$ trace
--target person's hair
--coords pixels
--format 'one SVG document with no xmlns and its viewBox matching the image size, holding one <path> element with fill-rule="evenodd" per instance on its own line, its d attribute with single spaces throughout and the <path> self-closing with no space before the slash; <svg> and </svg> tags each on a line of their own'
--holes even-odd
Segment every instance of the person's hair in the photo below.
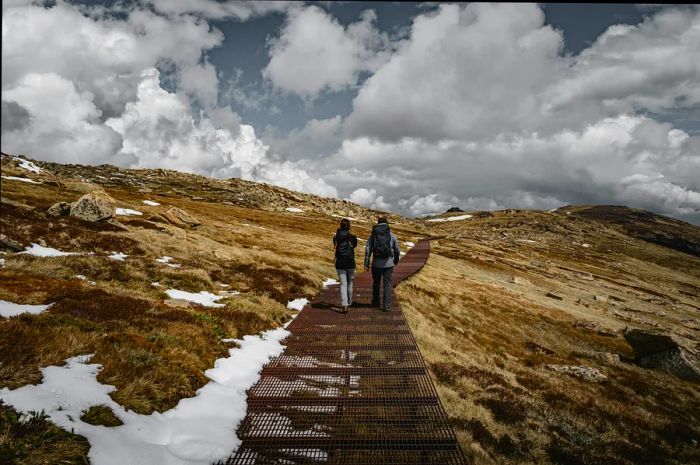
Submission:
<svg viewBox="0 0 700 465">
<path fill-rule="evenodd" d="M 350 221 L 346 218 L 345 218 L 340 221 L 340 229 L 344 230 L 349 231 L 350 227 Z"/>
<path fill-rule="evenodd" d="M 379 217 L 377 221 L 377 224 L 381 224 L 383 223 L 388 224 L 388 221 L 386 217 Z"/>
</svg>

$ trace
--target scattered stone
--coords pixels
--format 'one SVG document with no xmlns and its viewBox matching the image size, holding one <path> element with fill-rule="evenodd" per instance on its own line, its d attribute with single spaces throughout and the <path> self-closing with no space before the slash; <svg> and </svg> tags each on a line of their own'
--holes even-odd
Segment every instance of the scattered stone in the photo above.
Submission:
<svg viewBox="0 0 700 465">
<path fill-rule="evenodd" d="M 171 207 L 171 208 L 162 214 L 162 215 L 167 221 L 176 226 L 180 226 L 195 227 L 200 225 L 201 223 L 198 219 L 189 213 L 179 208 L 175 207 Z"/>
<path fill-rule="evenodd" d="M 600 327 L 598 323 L 594 321 L 584 320 L 580 320 L 574 323 L 574 327 L 591 331 L 596 333 L 599 335 L 609 337 L 617 337 L 617 333 L 613 331 Z"/>
<path fill-rule="evenodd" d="M 595 278 L 594 277 L 590 272 L 585 272 L 580 274 L 581 279 L 583 279 L 589 281 L 594 281 Z"/>
<path fill-rule="evenodd" d="M 636 354 L 636 362 L 642 367 L 661 369 L 682 378 L 700 383 L 700 355 L 688 340 L 677 335 L 645 330 L 634 328 L 627 328 L 624 333 L 625 340 L 632 346 Z"/>
<path fill-rule="evenodd" d="M 67 216 L 70 214 L 71 204 L 67 202 L 60 202 L 53 204 L 47 211 L 48 216 L 56 217 Z"/>
<path fill-rule="evenodd" d="M 564 298 L 560 296 L 550 292 L 548 292 L 545 296 L 553 299 L 562 301 L 563 299 Z"/>
<path fill-rule="evenodd" d="M 37 244 L 43 247 L 47 247 L 47 245 L 46 241 L 42 238 L 38 238 L 36 241 Z"/>
<path fill-rule="evenodd" d="M 20 252 L 24 250 L 24 246 L 20 243 L 10 238 L 3 234 L 0 234 L 0 246 L 4 249 L 8 249 L 15 252 Z"/>
<path fill-rule="evenodd" d="M 539 345 L 533 342 L 526 342 L 525 345 L 526 349 L 533 353 L 550 355 L 554 355 L 557 353 L 547 348 Z"/>
<path fill-rule="evenodd" d="M 594 295 L 594 300 L 602 302 L 608 302 L 608 297 L 604 295 Z"/>
<path fill-rule="evenodd" d="M 95 190 L 84 195 L 76 202 L 71 207 L 69 215 L 83 220 L 93 222 L 113 218 L 116 213 L 116 201 L 105 192 L 100 190 Z"/>
<path fill-rule="evenodd" d="M 565 365 L 558 365 L 548 364 L 544 366 L 551 370 L 559 373 L 563 373 L 583 379 L 592 382 L 600 382 L 605 380 L 608 377 L 594 367 Z"/>
<path fill-rule="evenodd" d="M 659 327 L 658 323 L 657 323 L 646 318 L 640 317 L 621 311 L 614 310 L 610 313 L 614 316 L 626 321 L 645 325 L 655 327 Z"/>
<path fill-rule="evenodd" d="M 597 351 L 590 351 L 583 350 L 579 351 L 574 351 L 573 354 L 575 356 L 589 359 L 594 360 L 608 364 L 615 364 L 620 362 L 620 358 L 619 354 L 609 352 Z"/>
<path fill-rule="evenodd" d="M 509 283 L 510 283 L 523 286 L 529 286 L 531 285 L 530 281 L 524 278 L 516 276 L 511 276 L 509 279 Z"/>
<path fill-rule="evenodd" d="M 153 190 L 147 187 L 143 187 L 138 190 L 138 191 L 142 193 L 151 193 L 152 191 Z"/>
</svg>

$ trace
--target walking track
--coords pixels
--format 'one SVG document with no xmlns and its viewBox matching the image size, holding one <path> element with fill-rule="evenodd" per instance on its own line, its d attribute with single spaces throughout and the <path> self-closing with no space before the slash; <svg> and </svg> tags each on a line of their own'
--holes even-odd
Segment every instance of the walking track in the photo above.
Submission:
<svg viewBox="0 0 700 465">
<path fill-rule="evenodd" d="M 365 271 L 355 279 L 355 299 L 361 306 L 344 315 L 329 308 L 339 300 L 338 286 L 331 286 L 304 308 L 287 328 L 292 333 L 282 342 L 287 347 L 283 354 L 273 359 L 263 368 L 260 380 L 248 391 L 248 412 L 237 432 L 243 443 L 228 461 L 228 465 L 273 464 L 416 465 L 420 464 L 463 465 L 467 463 L 453 433 L 419 350 L 396 297 L 389 313 L 370 307 L 372 274 Z M 394 284 L 418 272 L 426 262 L 430 252 L 429 240 L 421 240 L 402 259 L 394 271 Z"/>
</svg>

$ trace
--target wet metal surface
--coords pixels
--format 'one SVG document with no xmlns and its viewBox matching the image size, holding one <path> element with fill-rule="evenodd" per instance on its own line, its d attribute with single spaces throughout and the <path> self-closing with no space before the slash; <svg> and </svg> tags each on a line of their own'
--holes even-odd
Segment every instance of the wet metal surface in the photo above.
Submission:
<svg viewBox="0 0 700 465">
<path fill-rule="evenodd" d="M 372 274 L 365 272 L 356 277 L 354 299 L 360 304 L 344 315 L 331 308 L 338 303 L 338 286 L 331 286 L 304 308 L 287 328 L 292 333 L 282 343 L 287 347 L 283 354 L 271 360 L 263 369 L 260 380 L 248 391 L 248 411 L 238 430 L 242 445 L 228 461 L 228 465 L 277 464 L 417 465 L 421 464 L 462 465 L 467 463 L 450 426 L 415 340 L 407 324 L 396 296 L 389 313 L 370 307 Z M 422 239 L 404 256 L 394 271 L 394 285 L 415 273 L 426 263 L 430 250 L 430 242 Z"/>
</svg>

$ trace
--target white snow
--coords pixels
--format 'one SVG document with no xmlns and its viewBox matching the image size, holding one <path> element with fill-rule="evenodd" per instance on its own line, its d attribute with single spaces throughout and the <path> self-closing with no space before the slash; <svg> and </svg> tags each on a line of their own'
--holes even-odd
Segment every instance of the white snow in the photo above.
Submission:
<svg viewBox="0 0 700 465">
<path fill-rule="evenodd" d="M 123 261 L 129 255 L 119 252 L 113 252 L 112 255 L 110 255 L 107 257 L 114 260 Z"/>
<path fill-rule="evenodd" d="M 40 173 L 42 170 L 41 168 L 32 162 L 18 157 L 11 157 L 13 158 L 19 162 L 19 167 L 20 167 L 28 171 L 36 173 Z"/>
<path fill-rule="evenodd" d="M 152 282 L 151 285 L 153 287 L 159 287 L 162 285 L 158 282 Z"/>
<path fill-rule="evenodd" d="M 24 313 L 37 314 L 41 313 L 50 307 L 53 304 L 40 305 L 36 305 L 18 304 L 3 300 L 0 300 L 0 316 L 7 317 L 15 316 Z"/>
<path fill-rule="evenodd" d="M 35 181 L 31 179 L 27 178 L 11 176 L 1 176 L 3 179 L 19 181 L 36 184 L 41 184 L 41 182 Z"/>
<path fill-rule="evenodd" d="M 581 243 L 582 247 L 587 248 L 591 247 L 589 246 L 591 245 L 587 243 L 583 243 L 582 245 Z"/>
<path fill-rule="evenodd" d="M 4 267 L 5 263 L 5 259 L 4 258 L 0 258 L 0 267 Z"/>
<path fill-rule="evenodd" d="M 413 242 L 409 241 L 405 241 L 404 244 L 405 245 L 410 248 L 414 247 L 416 245 Z"/>
<path fill-rule="evenodd" d="M 171 257 L 167 256 L 163 256 L 155 261 L 165 264 L 170 267 L 173 268 L 179 268 L 182 266 L 179 264 L 173 263 L 169 263 L 174 259 Z"/>
<path fill-rule="evenodd" d="M 152 206 L 158 206 L 161 204 L 159 203 L 154 201 L 148 200 L 143 200 L 143 202 L 145 205 Z"/>
<path fill-rule="evenodd" d="M 48 247 L 44 247 L 33 242 L 31 246 L 27 246 L 25 251 L 18 253 L 21 254 L 26 254 L 41 257 L 52 257 L 74 255 L 78 255 L 78 253 L 65 252 L 52 248 Z"/>
<path fill-rule="evenodd" d="M 401 251 L 400 253 L 400 257 L 404 257 L 402 256 L 406 255 L 406 252 Z"/>
<path fill-rule="evenodd" d="M 143 213 L 132 209 L 126 208 L 116 208 L 116 215 L 127 216 L 138 216 L 143 215 Z"/>
<path fill-rule="evenodd" d="M 38 385 L 28 385 L 12 391 L 6 388 L 0 390 L 0 399 L 23 412 L 45 410 L 53 422 L 65 429 L 88 438 L 91 446 L 88 457 L 93 465 L 147 464 L 152 465 L 205 465 L 228 458 L 241 444 L 234 432 L 246 413 L 247 405 L 246 392 L 259 378 L 259 371 L 271 358 L 280 354 L 284 348 L 279 342 L 290 334 L 283 327 L 257 336 L 246 336 L 241 340 L 235 340 L 240 346 L 229 350 L 229 357 L 216 360 L 214 367 L 204 373 L 211 381 L 197 392 L 195 397 L 182 399 L 175 408 L 162 413 L 143 415 L 126 410 L 108 396 L 115 387 L 98 383 L 95 377 L 101 368 L 99 364 L 88 364 L 90 356 L 75 357 L 67 360 L 67 366 L 51 366 L 42 369 L 43 381 Z M 93 405 L 107 405 L 124 424 L 116 427 L 93 426 L 80 420 L 81 412 Z"/>
<path fill-rule="evenodd" d="M 336 280 L 332 278 L 328 278 L 322 283 L 324 289 L 332 285 L 335 285 L 340 283 Z"/>
<path fill-rule="evenodd" d="M 288 302 L 287 307 L 288 309 L 301 311 L 305 305 L 306 306 L 309 302 L 309 300 L 305 298 L 298 298 Z"/>
<path fill-rule="evenodd" d="M 83 280 L 88 282 L 92 285 L 96 285 L 96 282 L 94 281 L 89 281 L 87 277 L 83 275 L 75 275 L 74 277 L 78 279 Z"/>
<path fill-rule="evenodd" d="M 456 221 L 465 220 L 473 217 L 473 215 L 468 214 L 464 214 L 466 215 L 453 216 L 445 218 L 436 218 L 426 220 L 429 222 L 437 222 Z"/>
<path fill-rule="evenodd" d="M 304 212 L 304 210 L 300 208 L 293 207 L 289 207 L 285 210 L 289 212 L 299 213 Z"/>
<path fill-rule="evenodd" d="M 185 300 L 203 305 L 209 307 L 223 307 L 226 305 L 217 303 L 217 301 L 226 297 L 227 296 L 220 296 L 204 291 L 197 293 L 192 293 L 185 291 L 173 289 L 169 289 L 164 292 L 171 298 Z"/>
</svg>

